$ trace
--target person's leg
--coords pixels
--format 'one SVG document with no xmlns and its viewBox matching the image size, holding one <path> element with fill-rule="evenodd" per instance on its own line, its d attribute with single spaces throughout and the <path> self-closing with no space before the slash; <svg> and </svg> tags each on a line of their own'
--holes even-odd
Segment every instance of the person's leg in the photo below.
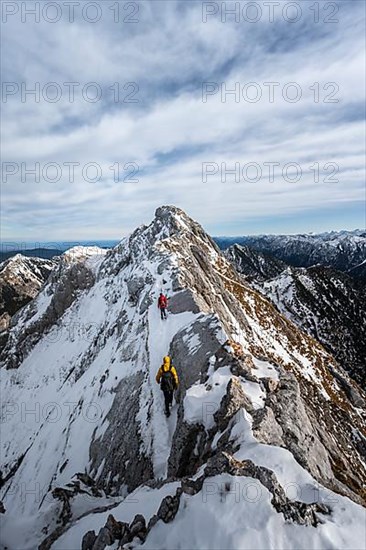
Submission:
<svg viewBox="0 0 366 550">
<path fill-rule="evenodd" d="M 164 308 L 163 311 L 164 319 L 168 318 L 167 317 L 166 308 Z"/>
<path fill-rule="evenodd" d="M 169 391 L 169 406 L 172 406 L 173 400 L 173 391 Z"/>
<path fill-rule="evenodd" d="M 161 308 L 160 310 L 161 316 L 162 321 L 164 318 L 163 308 Z"/>
<path fill-rule="evenodd" d="M 164 390 L 165 407 L 165 411 L 166 415 L 168 415 L 170 414 L 169 407 L 169 393 L 171 392 L 165 391 Z"/>
</svg>

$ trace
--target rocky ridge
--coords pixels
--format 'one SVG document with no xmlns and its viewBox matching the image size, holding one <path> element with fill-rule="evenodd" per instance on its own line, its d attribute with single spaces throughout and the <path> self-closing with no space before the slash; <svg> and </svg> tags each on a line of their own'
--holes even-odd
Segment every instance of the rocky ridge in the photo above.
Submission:
<svg viewBox="0 0 366 550">
<path fill-rule="evenodd" d="M 104 256 L 91 257 L 82 262 L 63 263 L 38 296 L 24 308 L 10 330 L 8 341 L 2 352 L 1 382 L 8 396 L 4 408 L 5 444 L 2 450 L 2 498 L 6 511 L 1 518 L 6 539 L 14 535 L 17 515 L 29 518 L 15 529 L 24 548 L 33 548 L 36 540 L 41 549 L 73 548 L 77 544 L 98 550 L 112 544 L 155 547 L 165 524 L 180 518 L 184 523 L 184 509 L 195 511 L 213 483 L 228 484 L 249 481 L 264 495 L 258 505 L 285 528 L 288 521 L 302 530 L 304 525 L 317 526 L 320 538 L 328 525 L 326 517 L 348 502 L 354 521 L 360 523 L 366 475 L 363 463 L 365 457 L 364 394 L 323 347 L 280 314 L 272 304 L 242 279 L 199 225 L 176 207 L 161 207 L 150 225 L 141 227 Z M 168 423 L 164 417 L 161 395 L 153 379 L 163 355 L 170 353 L 181 380 L 174 413 Z M 23 499 L 18 489 L 25 480 L 45 488 L 36 511 L 31 499 Z M 283 473 L 285 468 L 306 494 L 310 487 L 315 497 L 288 498 Z M 162 287 L 170 297 L 168 322 L 160 323 L 155 301 Z M 20 423 L 16 402 L 38 404 L 43 414 Z M 326 490 L 339 499 L 330 506 L 325 503 Z M 70 333 L 70 327 L 83 320 L 82 332 Z M 61 416 L 51 425 L 52 414 Z M 238 512 L 247 504 L 239 501 Z M 63 413 L 64 402 L 68 404 L 67 414 Z M 86 412 L 93 403 L 93 414 Z M 224 498 L 218 491 L 213 498 Z M 270 530 L 270 519 L 263 531 Z"/>
</svg>

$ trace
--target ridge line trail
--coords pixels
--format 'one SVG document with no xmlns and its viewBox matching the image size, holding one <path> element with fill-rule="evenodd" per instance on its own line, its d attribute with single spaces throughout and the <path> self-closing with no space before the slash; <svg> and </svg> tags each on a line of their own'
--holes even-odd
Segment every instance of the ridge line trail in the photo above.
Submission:
<svg viewBox="0 0 366 550">
<path fill-rule="evenodd" d="M 154 473 L 156 478 L 167 478 L 167 465 L 171 447 L 172 432 L 174 433 L 176 421 L 176 406 L 172 411 L 171 417 L 169 419 L 165 416 L 164 407 L 164 395 L 156 381 L 156 375 L 158 370 L 162 363 L 163 357 L 169 353 L 170 344 L 174 334 L 168 324 L 170 319 L 165 320 L 161 320 L 160 315 L 160 310 L 157 305 L 159 293 L 162 287 L 162 281 L 157 279 L 154 285 L 153 292 L 153 302 L 149 309 L 149 356 L 150 360 L 149 371 L 149 376 L 153 398 L 152 411 L 153 435 L 153 459 Z M 169 430 L 169 424 L 173 423 L 172 430 Z"/>
<path fill-rule="evenodd" d="M 152 426 L 153 438 L 152 447 L 154 474 L 156 479 L 167 477 L 168 461 L 171 449 L 172 438 L 175 430 L 177 417 L 177 408 L 174 396 L 170 418 L 165 417 L 164 396 L 155 378 L 164 356 L 169 354 L 169 350 L 171 342 L 177 332 L 196 317 L 192 312 L 186 312 L 178 314 L 168 314 L 167 320 L 161 320 L 160 315 L 160 311 L 157 305 L 159 293 L 163 287 L 169 299 L 172 294 L 170 282 L 163 284 L 164 276 L 155 274 L 156 279 L 152 289 L 153 297 L 153 302 L 149 308 L 148 318 L 149 330 L 148 342 L 149 356 L 149 377 L 153 402 L 152 405 Z"/>
</svg>

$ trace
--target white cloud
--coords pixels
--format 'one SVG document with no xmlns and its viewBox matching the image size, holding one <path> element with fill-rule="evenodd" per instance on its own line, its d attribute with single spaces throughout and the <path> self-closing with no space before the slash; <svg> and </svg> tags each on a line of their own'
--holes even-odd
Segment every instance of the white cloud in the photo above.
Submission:
<svg viewBox="0 0 366 550">
<path fill-rule="evenodd" d="M 89 162 L 100 163 L 104 179 L 94 185 L 83 181 L 80 175 L 74 183 L 68 183 L 66 168 L 59 183 L 22 183 L 18 174 L 2 185 L 4 220 L 4 229 L 9 237 L 28 235 L 39 237 L 46 233 L 58 237 L 118 237 L 144 219 L 160 203 L 177 203 L 206 224 L 219 230 L 220 224 L 236 223 L 244 219 L 302 213 L 304 226 L 308 211 L 343 204 L 351 208 L 364 199 L 362 103 L 364 99 L 364 78 L 363 28 L 359 8 L 342 6 L 339 25 L 317 25 L 308 18 L 297 26 L 281 21 L 271 24 L 266 21 L 251 25 L 221 23 L 218 19 L 202 24 L 200 3 L 143 3 L 140 24 L 119 26 L 106 17 L 100 24 L 22 24 L 16 21 L 4 26 L 6 60 L 3 80 L 32 83 L 77 81 L 83 83 L 94 81 L 99 83 L 105 95 L 99 103 L 91 104 L 79 99 L 71 105 L 64 97 L 59 103 L 35 102 L 30 98 L 23 104 L 16 95 L 3 105 L 3 161 L 27 164 L 76 161 L 83 165 Z M 279 177 L 273 185 L 264 178 L 258 183 L 222 184 L 219 175 L 204 185 L 201 176 L 202 161 L 233 165 L 237 162 L 278 163 L 298 162 L 304 171 L 300 183 L 292 184 Z M 229 96 L 224 104 L 218 94 L 202 103 L 201 86 L 206 81 L 225 82 L 229 90 L 237 83 L 258 82 L 264 96 L 258 103 L 236 102 Z M 136 81 L 139 86 L 139 103 L 114 105 L 105 88 L 116 82 Z M 115 162 L 125 163 L 132 161 L 140 165 L 139 183 L 113 183 L 109 166 Z M 309 168 L 314 162 L 339 164 L 339 184 L 316 183 Z M 297 82 L 303 92 L 298 103 L 287 102 L 278 94 L 288 82 Z M 334 88 L 323 89 L 323 85 L 334 81 L 339 87 L 337 104 L 322 101 Z M 265 82 L 279 82 L 274 103 L 268 103 Z M 319 81 L 321 102 L 314 103 L 312 84 Z M 329 209 L 329 229 L 334 225 Z"/>
</svg>

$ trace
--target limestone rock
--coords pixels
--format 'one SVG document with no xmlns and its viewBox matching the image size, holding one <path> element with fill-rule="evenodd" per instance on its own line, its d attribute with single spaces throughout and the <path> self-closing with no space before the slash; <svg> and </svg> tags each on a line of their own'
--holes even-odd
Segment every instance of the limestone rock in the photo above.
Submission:
<svg viewBox="0 0 366 550">
<path fill-rule="evenodd" d="M 284 446 L 284 442 L 282 437 L 283 433 L 282 429 L 278 423 L 271 408 L 265 406 L 264 408 L 254 411 L 252 415 L 253 417 L 253 421 L 252 428 L 254 437 L 262 443 L 279 446 Z"/>
<path fill-rule="evenodd" d="M 194 480 L 187 478 L 183 478 L 181 482 L 181 485 L 183 492 L 187 494 L 192 496 L 196 494 L 201 491 L 204 480 L 204 476 L 202 476 L 196 480 Z"/>
<path fill-rule="evenodd" d="M 261 382 L 267 393 L 270 393 L 276 391 L 277 387 L 278 389 L 279 384 L 278 380 L 271 378 L 270 378 L 264 377 L 266 378 L 261 378 Z"/>
<path fill-rule="evenodd" d="M 190 311 L 193 313 L 199 313 L 199 308 L 194 298 L 192 293 L 188 290 L 184 290 L 175 294 L 170 298 L 169 297 L 168 308 L 169 312 L 174 314 L 178 314 L 183 312 Z"/>
<path fill-rule="evenodd" d="M 282 375 L 276 392 L 268 394 L 266 403 L 273 411 L 275 417 L 282 430 L 282 438 L 286 446 L 302 466 L 306 468 L 318 479 L 329 482 L 333 477 L 332 469 L 327 452 L 319 438 L 314 424 L 310 420 L 300 390 L 300 386 L 292 372 Z"/>
<path fill-rule="evenodd" d="M 164 523 L 168 523 L 172 521 L 175 517 L 178 511 L 179 507 L 180 499 L 177 495 L 173 496 L 167 495 L 162 501 L 160 505 L 159 509 L 157 513 L 158 518 L 162 520 Z"/>
<path fill-rule="evenodd" d="M 104 527 L 103 526 L 100 530 L 98 535 L 92 547 L 92 550 L 103 550 L 114 542 L 114 539 L 111 533 L 108 528 Z"/>
<path fill-rule="evenodd" d="M 224 432 L 231 418 L 242 408 L 250 412 L 254 411 L 253 406 L 250 400 L 245 394 L 238 379 L 236 378 L 231 378 L 227 386 L 226 393 L 222 399 L 219 410 L 214 414 L 214 418 L 219 430 Z"/>
<path fill-rule="evenodd" d="M 97 537 L 94 530 L 89 530 L 83 537 L 82 541 L 81 550 L 92 550 Z"/>
<path fill-rule="evenodd" d="M 137 514 L 130 525 L 130 536 L 132 541 L 134 537 L 138 537 L 141 541 L 144 541 L 146 537 L 147 531 L 146 522 L 145 518 L 141 514 Z"/>
</svg>

